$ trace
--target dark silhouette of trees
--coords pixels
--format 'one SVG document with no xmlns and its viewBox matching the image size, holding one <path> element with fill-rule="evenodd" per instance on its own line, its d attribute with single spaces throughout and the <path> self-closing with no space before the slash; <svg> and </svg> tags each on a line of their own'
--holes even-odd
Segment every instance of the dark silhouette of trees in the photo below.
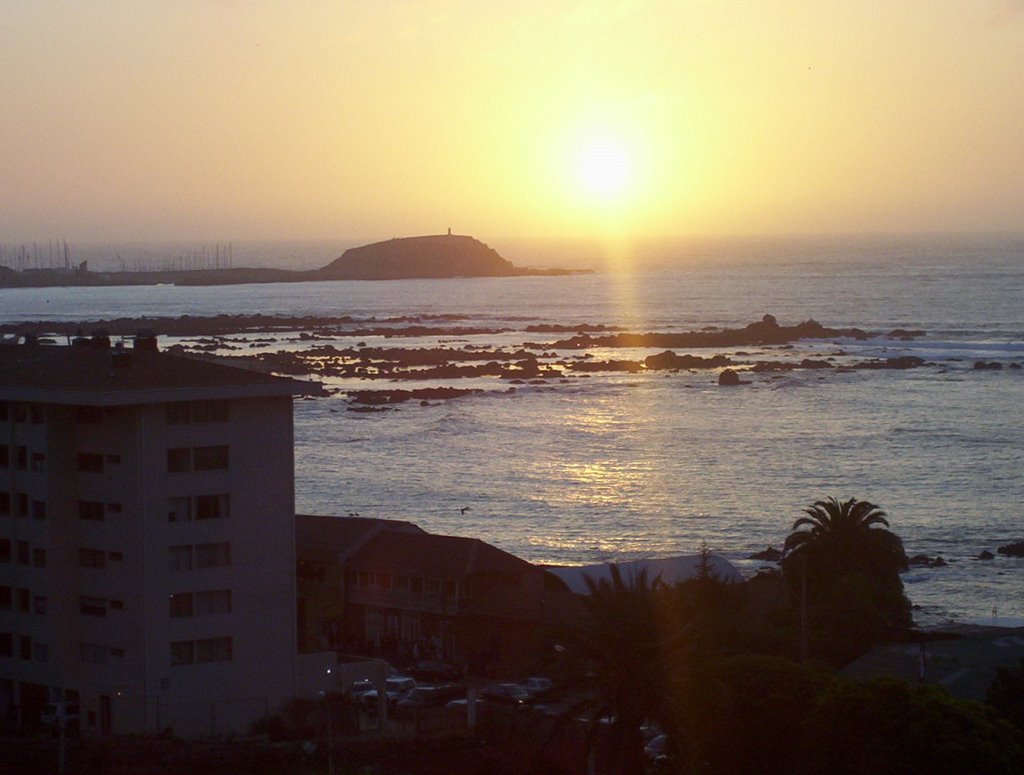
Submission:
<svg viewBox="0 0 1024 775">
<path fill-rule="evenodd" d="M 794 599 L 809 606 L 812 626 L 824 629 L 825 640 L 850 648 L 843 658 L 851 657 L 879 639 L 911 625 L 910 604 L 904 593 L 900 572 L 908 567 L 901 539 L 890 530 L 886 514 L 873 503 L 852 498 L 842 502 L 831 496 L 804 509 L 806 515 L 796 520 L 786 541 L 781 566 Z"/>
<path fill-rule="evenodd" d="M 998 668 L 996 676 L 987 691 L 986 702 L 994 707 L 1002 716 L 1013 724 L 1024 734 L 1024 657 L 1017 667 L 1011 668 Z"/>
<path fill-rule="evenodd" d="M 598 749 L 608 765 L 608 771 L 625 775 L 642 775 L 644 767 L 642 726 L 655 723 L 677 743 L 682 740 L 672 672 L 682 651 L 681 633 L 664 600 L 667 589 L 657 578 L 651 583 L 644 571 L 627 580 L 613 564 L 610 579 L 585 578 L 589 594 L 581 599 L 586 611 L 577 624 L 561 633 L 567 686 L 579 696 L 562 716 L 559 729 L 581 718 L 585 720 L 588 750 Z"/>
<path fill-rule="evenodd" d="M 864 683 L 837 681 L 821 694 L 804 723 L 801 751 L 794 751 L 795 761 L 791 772 L 839 775 L 908 775 L 912 773 L 929 773 L 933 775 L 965 775 L 969 774 L 1006 775 L 1024 772 L 1024 753 L 1018 732 L 1007 722 L 999 718 L 993 709 L 981 703 L 953 699 L 943 690 L 929 686 L 914 686 L 898 679 L 880 678 Z"/>
</svg>

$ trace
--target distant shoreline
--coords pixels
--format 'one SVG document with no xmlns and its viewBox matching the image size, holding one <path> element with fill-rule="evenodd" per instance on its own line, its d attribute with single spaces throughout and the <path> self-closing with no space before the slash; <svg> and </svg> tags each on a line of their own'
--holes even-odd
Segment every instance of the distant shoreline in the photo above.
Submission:
<svg viewBox="0 0 1024 775">
<path fill-rule="evenodd" d="M 449 234 L 399 238 L 348 249 L 339 257 L 324 267 L 308 270 L 265 268 L 228 268 L 139 271 L 89 271 L 87 261 L 72 268 L 46 268 L 17 270 L 0 265 L 0 288 L 151 286 L 165 284 L 184 286 L 206 286 L 351 280 L 440 279 L 466 277 L 560 276 L 593 273 L 588 269 L 572 269 L 516 267 L 492 249 L 471 236 Z"/>
</svg>

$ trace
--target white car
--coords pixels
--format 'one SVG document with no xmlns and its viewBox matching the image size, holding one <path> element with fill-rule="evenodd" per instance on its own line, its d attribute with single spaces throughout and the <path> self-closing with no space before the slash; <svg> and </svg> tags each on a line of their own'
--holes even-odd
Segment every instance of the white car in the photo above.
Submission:
<svg viewBox="0 0 1024 775">
<path fill-rule="evenodd" d="M 395 676 L 386 679 L 385 690 L 389 709 L 394 709 L 398 701 L 406 696 L 418 686 L 416 680 L 407 676 Z M 377 707 L 378 697 L 378 692 L 375 688 L 363 693 L 360 698 L 363 703 L 372 708 Z"/>
<path fill-rule="evenodd" d="M 44 708 L 40 717 L 41 722 L 46 725 L 58 727 L 63 727 L 67 729 L 73 729 L 78 726 L 80 710 L 78 703 L 60 702 L 47 703 Z"/>
<path fill-rule="evenodd" d="M 551 692 L 554 688 L 554 684 L 552 680 L 546 677 L 534 676 L 526 679 L 519 683 L 532 697 L 538 698 Z"/>
</svg>

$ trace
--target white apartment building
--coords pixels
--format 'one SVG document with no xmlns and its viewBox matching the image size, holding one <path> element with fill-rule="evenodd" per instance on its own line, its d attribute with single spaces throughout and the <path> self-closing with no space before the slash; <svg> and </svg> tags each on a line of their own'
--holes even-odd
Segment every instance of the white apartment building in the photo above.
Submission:
<svg viewBox="0 0 1024 775">
<path fill-rule="evenodd" d="M 313 390 L 304 383 L 157 351 L 155 337 L 137 338 L 132 349 L 112 348 L 105 337 L 93 337 L 70 345 L 0 344 L 0 715 L 16 723 L 35 721 L 46 701 L 65 700 L 79 704 L 81 729 L 104 733 L 155 732 L 169 727 L 184 736 L 240 732 L 296 694 L 296 607 L 292 396 Z"/>
</svg>

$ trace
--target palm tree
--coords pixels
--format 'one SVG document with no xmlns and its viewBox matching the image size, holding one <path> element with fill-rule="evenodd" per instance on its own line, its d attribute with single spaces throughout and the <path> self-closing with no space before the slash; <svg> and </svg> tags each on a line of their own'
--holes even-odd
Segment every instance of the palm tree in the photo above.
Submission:
<svg viewBox="0 0 1024 775">
<path fill-rule="evenodd" d="M 900 538 L 890 531 L 886 513 L 873 503 L 852 498 L 841 502 L 834 497 L 816 502 L 804 510 L 806 516 L 798 518 L 785 542 L 781 564 L 784 574 L 794 592 L 805 583 L 810 600 L 820 603 L 829 600 L 836 602 L 852 589 L 865 588 L 870 591 L 871 604 L 882 616 L 878 623 L 886 627 L 901 627 L 909 624 L 909 603 L 904 595 L 899 573 L 907 568 L 907 558 Z"/>
<path fill-rule="evenodd" d="M 655 723 L 677 743 L 681 740 L 670 665 L 671 658 L 678 653 L 681 632 L 659 603 L 664 586 L 659 577 L 650 583 L 644 571 L 625 581 L 618 568 L 612 565 L 610 579 L 584 578 L 589 592 L 582 600 L 585 614 L 577 624 L 560 633 L 568 682 L 581 696 L 563 714 L 556 732 L 580 717 L 586 725 L 588 750 L 592 750 L 600 736 L 604 738 L 610 766 L 608 771 L 628 775 L 644 772 L 642 726 L 649 722 Z"/>
</svg>

